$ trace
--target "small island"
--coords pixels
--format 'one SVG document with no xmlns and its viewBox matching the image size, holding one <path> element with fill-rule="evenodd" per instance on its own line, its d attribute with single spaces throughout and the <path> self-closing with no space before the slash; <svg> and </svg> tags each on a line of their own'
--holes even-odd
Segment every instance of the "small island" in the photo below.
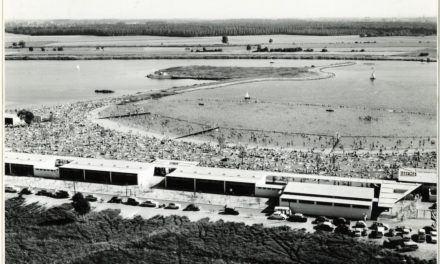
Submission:
<svg viewBox="0 0 440 264">
<path fill-rule="evenodd" d="M 249 78 L 293 78 L 309 76 L 317 73 L 311 72 L 308 67 L 230 67 L 206 66 L 182 66 L 180 67 L 173 67 L 157 71 L 146 76 L 149 78 L 156 79 L 186 79 L 209 80 L 221 81 L 222 80 L 240 79 Z"/>
</svg>

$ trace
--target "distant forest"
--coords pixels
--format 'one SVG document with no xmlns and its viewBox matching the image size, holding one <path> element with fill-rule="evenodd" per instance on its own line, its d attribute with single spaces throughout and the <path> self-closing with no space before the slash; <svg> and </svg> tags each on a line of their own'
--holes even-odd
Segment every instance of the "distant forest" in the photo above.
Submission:
<svg viewBox="0 0 440 264">
<path fill-rule="evenodd" d="M 286 19 L 276 20 L 251 20 L 246 20 L 189 21 L 182 20 L 170 21 L 139 21 L 135 22 L 129 21 L 62 21 L 30 23 L 22 22 L 12 22 L 6 23 L 5 31 L 9 33 L 36 35 L 80 35 L 113 36 L 151 35 L 160 36 L 194 37 L 209 36 L 269 35 L 275 34 L 298 35 L 359 35 L 367 37 L 374 36 L 402 36 L 431 35 L 436 34 L 436 23 L 431 21 L 351 21 L 347 20 L 337 21 L 313 21 Z"/>
</svg>

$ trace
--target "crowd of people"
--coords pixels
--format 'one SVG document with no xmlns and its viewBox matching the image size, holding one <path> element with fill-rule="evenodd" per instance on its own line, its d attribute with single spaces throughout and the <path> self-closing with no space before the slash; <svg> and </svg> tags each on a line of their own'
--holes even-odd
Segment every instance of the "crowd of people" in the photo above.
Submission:
<svg viewBox="0 0 440 264">
<path fill-rule="evenodd" d="M 11 151 L 18 152 L 125 160 L 147 162 L 156 159 L 198 161 L 200 166 L 232 168 L 251 170 L 259 170 L 332 175 L 353 177 L 388 178 L 395 176 L 399 167 L 436 168 L 436 151 L 393 150 L 383 151 L 377 147 L 372 150 L 357 151 L 353 150 L 347 151 L 337 148 L 332 152 L 320 151 L 315 148 L 295 148 L 263 147 L 256 144 L 227 144 L 227 137 L 225 142 L 198 143 L 168 139 L 161 139 L 133 133 L 124 133 L 114 130 L 106 129 L 94 123 L 87 115 L 94 109 L 107 105 L 116 103 L 116 99 L 104 99 L 99 101 L 80 102 L 55 106 L 44 106 L 32 110 L 36 115 L 47 116 L 52 111 L 53 117 L 51 122 L 34 122 L 29 126 L 21 126 L 5 127 L 5 147 Z M 313 138 L 304 136 L 309 143 L 317 139 L 325 143 L 326 147 L 335 142 L 329 139 L 319 138 Z M 412 139 L 415 147 L 427 144 L 431 140 Z M 355 139 L 355 144 L 365 144 L 363 139 Z M 215 133 L 222 133 L 221 129 Z"/>
</svg>

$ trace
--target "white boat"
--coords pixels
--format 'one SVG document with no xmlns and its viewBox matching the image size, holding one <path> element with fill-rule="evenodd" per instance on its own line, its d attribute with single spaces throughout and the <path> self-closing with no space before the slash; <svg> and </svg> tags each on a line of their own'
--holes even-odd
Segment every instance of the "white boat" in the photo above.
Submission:
<svg viewBox="0 0 440 264">
<path fill-rule="evenodd" d="M 250 98 L 249 94 L 247 91 L 246 94 L 244 98 L 245 100 L 249 100 Z"/>
<path fill-rule="evenodd" d="M 370 77 L 370 80 L 375 80 L 376 78 L 376 77 L 374 73 L 375 72 L 373 72 Z"/>
</svg>

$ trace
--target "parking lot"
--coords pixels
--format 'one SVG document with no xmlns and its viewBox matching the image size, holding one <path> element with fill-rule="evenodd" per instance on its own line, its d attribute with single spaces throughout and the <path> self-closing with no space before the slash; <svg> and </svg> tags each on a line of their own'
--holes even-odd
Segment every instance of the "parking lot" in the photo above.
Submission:
<svg viewBox="0 0 440 264">
<path fill-rule="evenodd" d="M 307 222 L 303 223 L 280 220 L 268 220 L 268 215 L 263 211 L 264 207 L 256 208 L 248 208 L 232 206 L 228 204 L 229 207 L 233 207 L 239 211 L 239 215 L 230 215 L 218 214 L 224 208 L 226 201 L 222 204 L 210 204 L 205 202 L 199 202 L 192 200 L 187 200 L 185 203 L 180 200 L 158 199 L 153 199 L 160 204 L 176 203 L 180 204 L 181 208 L 176 210 L 161 208 L 152 208 L 122 204 L 110 203 L 106 202 L 114 196 L 110 194 L 100 194 L 83 192 L 84 195 L 92 194 L 100 198 L 101 201 L 91 203 L 92 210 L 97 212 L 108 209 L 119 209 L 121 217 L 130 218 L 138 215 L 146 219 L 159 215 L 167 216 L 174 215 L 186 216 L 192 221 L 197 221 L 204 218 L 209 218 L 211 222 L 221 220 L 226 221 L 243 222 L 248 225 L 261 224 L 266 227 L 282 226 L 286 225 L 294 229 L 304 229 L 310 232 L 315 232 L 313 223 L 314 217 L 307 217 Z M 418 229 L 431 225 L 432 221 L 428 219 L 409 219 L 402 222 L 390 220 L 382 222 L 392 228 L 399 226 L 409 226 L 412 230 L 412 234 L 416 234 Z M 34 203 L 36 202 L 47 208 L 71 202 L 69 199 L 58 199 L 32 194 L 30 195 L 24 195 L 26 204 Z M 418 250 L 411 252 L 402 253 L 425 259 L 430 259 L 436 257 L 437 244 L 422 243 L 417 243 Z M 387 236 L 377 239 L 368 238 L 368 236 L 363 236 L 355 239 L 367 242 L 376 243 L 382 245 Z M 194 202 L 200 209 L 200 211 L 183 211 L 182 209 Z M 5 199 L 16 197 L 18 193 L 6 193 Z M 151 198 L 136 198 L 140 203 Z M 368 227 L 375 221 L 366 221 Z M 37 188 L 33 190 L 34 193 L 41 188 Z M 70 196 L 74 193 L 70 191 Z M 124 202 L 127 199 L 123 198 Z"/>
</svg>

